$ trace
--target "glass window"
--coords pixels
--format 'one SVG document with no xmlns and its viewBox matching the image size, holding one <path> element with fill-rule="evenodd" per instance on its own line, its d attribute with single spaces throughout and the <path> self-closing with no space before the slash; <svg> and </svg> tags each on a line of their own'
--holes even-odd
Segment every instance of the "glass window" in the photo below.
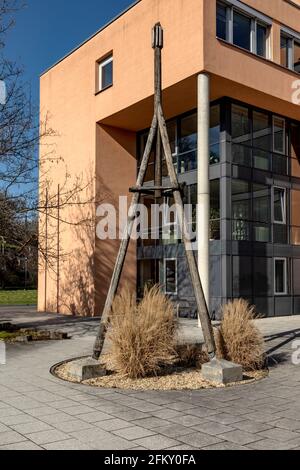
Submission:
<svg viewBox="0 0 300 470">
<path fill-rule="evenodd" d="M 197 117 L 196 113 L 188 116 L 181 119 L 180 128 L 180 136 L 179 149 L 180 153 L 186 152 L 188 151 L 197 149 Z"/>
<path fill-rule="evenodd" d="M 278 153 L 285 154 L 285 141 L 286 137 L 285 126 L 285 120 L 282 118 L 274 116 L 273 119 L 273 150 Z"/>
<path fill-rule="evenodd" d="M 286 36 L 282 35 L 281 36 L 281 65 L 287 68 L 289 67 L 289 40 Z"/>
<path fill-rule="evenodd" d="M 173 259 L 165 259 L 165 293 L 168 294 L 176 294 L 177 292 L 177 260 Z"/>
<path fill-rule="evenodd" d="M 255 296 L 267 296 L 272 288 L 270 290 L 269 263 L 269 259 L 264 257 L 255 257 L 253 260 L 253 288 Z"/>
<path fill-rule="evenodd" d="M 210 240 L 220 240 L 220 179 L 210 181 Z"/>
<path fill-rule="evenodd" d="M 232 180 L 232 215 L 233 223 L 232 234 L 233 240 L 242 241 L 246 241 L 250 240 L 250 225 L 249 221 L 251 218 L 251 188 L 250 184 L 246 181 L 238 180 Z"/>
<path fill-rule="evenodd" d="M 227 7 L 224 5 L 218 2 L 217 5 L 217 36 L 218 38 L 226 40 L 227 36 L 227 20 L 226 15 L 227 17 Z"/>
<path fill-rule="evenodd" d="M 177 170 L 179 174 L 180 174 L 197 169 L 197 114 L 195 113 L 186 117 L 185 117 L 180 120 L 179 129 L 179 155 L 177 159 Z"/>
<path fill-rule="evenodd" d="M 264 57 L 268 56 L 267 55 L 267 27 L 258 23 L 257 26 L 256 38 L 257 50 L 257 55 Z"/>
<path fill-rule="evenodd" d="M 145 287 L 152 287 L 157 284 L 161 282 L 159 274 L 159 267 L 158 260 L 152 259 L 154 260 L 142 260 L 138 261 L 138 297 L 142 298 L 144 291 Z"/>
<path fill-rule="evenodd" d="M 217 16 L 216 21 L 217 37 L 258 55 L 265 58 L 268 56 L 267 46 L 268 36 L 268 26 L 259 22 L 255 16 L 249 18 L 248 13 L 244 13 L 232 6 L 226 5 L 221 2 L 217 2 Z M 252 29 L 253 31 L 253 37 L 252 34 Z"/>
<path fill-rule="evenodd" d="M 192 209 L 192 229 L 193 233 L 196 233 L 197 227 L 197 203 L 198 199 L 197 188 L 197 184 L 196 184 L 189 186 L 189 193 L 188 198 L 189 196 L 188 203 L 191 205 Z"/>
<path fill-rule="evenodd" d="M 251 47 L 251 19 L 246 16 L 234 11 L 233 18 L 233 43 L 238 46 L 242 48 L 246 49 L 250 51 Z"/>
<path fill-rule="evenodd" d="M 265 150 L 271 150 L 271 131 L 269 118 L 268 114 L 263 113 L 255 111 L 253 113 L 253 146 Z"/>
<path fill-rule="evenodd" d="M 300 178 L 300 125 L 292 123 L 291 126 L 291 155 L 292 159 L 291 162 L 292 166 L 291 173 L 293 177 L 297 177 Z"/>
<path fill-rule="evenodd" d="M 177 211 L 175 205 L 175 201 L 173 196 L 169 197 L 165 197 L 163 202 L 165 206 L 165 210 L 163 215 L 163 219 L 161 225 L 161 236 L 162 244 L 167 245 L 174 245 L 179 243 L 179 230 L 177 230 L 178 226 L 178 222 Z"/>
<path fill-rule="evenodd" d="M 270 187 L 258 184 L 253 184 L 253 220 L 257 222 L 271 223 L 271 203 L 270 205 L 271 198 Z"/>
<path fill-rule="evenodd" d="M 287 294 L 287 260 L 284 258 L 275 258 L 274 261 L 274 281 L 275 295 L 282 295 Z"/>
<path fill-rule="evenodd" d="M 218 164 L 220 161 L 221 156 L 220 153 L 220 144 L 215 144 L 210 146 L 210 165 Z"/>
<path fill-rule="evenodd" d="M 99 91 L 101 91 L 113 85 L 113 56 L 109 56 L 109 57 L 99 63 Z"/>
<path fill-rule="evenodd" d="M 167 129 L 171 147 L 172 152 L 173 156 L 176 152 L 176 148 L 177 130 L 177 125 L 176 120 L 172 120 L 174 121 L 169 121 L 167 124 Z"/>
<path fill-rule="evenodd" d="M 220 106 L 216 105 L 211 107 L 210 120 L 210 165 L 216 164 L 220 162 L 220 110 Z"/>
<path fill-rule="evenodd" d="M 279 175 L 287 175 L 288 173 L 288 161 L 286 156 L 284 156 L 277 154 L 273 154 L 272 159 L 272 169 L 273 173 L 275 173 Z"/>
<path fill-rule="evenodd" d="M 279 224 L 275 223 L 273 226 L 273 243 L 276 244 L 286 245 L 288 242 L 288 234 L 287 225 L 283 224 Z"/>
<path fill-rule="evenodd" d="M 300 163 L 300 125 L 292 123 L 291 126 L 291 157 L 297 159 Z"/>
<path fill-rule="evenodd" d="M 282 188 L 280 188 L 274 187 L 273 190 L 274 198 L 273 205 L 274 215 L 273 215 L 275 224 L 276 223 L 285 224 L 286 222 L 286 190 Z"/>
<path fill-rule="evenodd" d="M 299 73 L 300 73 L 300 43 L 295 41 L 294 44 L 294 70 Z"/>
<path fill-rule="evenodd" d="M 243 145 L 236 144 L 232 144 L 232 161 L 237 164 L 250 167 L 252 163 L 252 149 Z"/>
<path fill-rule="evenodd" d="M 252 296 L 252 283 L 253 279 L 252 270 L 252 261 L 251 257 L 239 256 L 233 256 L 232 260 L 233 278 L 233 296 L 238 298 L 239 297 L 248 297 Z"/>
<path fill-rule="evenodd" d="M 256 149 L 253 149 L 253 162 L 254 168 L 267 171 L 270 170 L 270 153 L 267 152 L 259 149 L 254 148 Z"/>
<path fill-rule="evenodd" d="M 210 143 L 211 145 L 219 142 L 220 140 L 220 107 L 221 106 L 217 105 L 216 106 L 212 106 L 210 112 Z"/>
<path fill-rule="evenodd" d="M 237 180 L 237 179 L 232 181 L 232 219 L 244 219 L 249 220 L 251 212 L 251 192 L 250 185 L 247 181 Z"/>
<path fill-rule="evenodd" d="M 234 143 L 245 144 L 251 144 L 250 131 L 250 126 L 249 113 L 248 108 L 243 107 L 238 105 L 232 105 L 232 139 Z"/>
<path fill-rule="evenodd" d="M 253 222 L 254 220 L 253 229 L 253 237 L 254 241 L 258 242 L 262 242 L 266 243 L 271 241 L 271 232 L 270 228 L 271 216 L 271 192 L 269 187 L 262 185 L 257 184 L 253 184 Z"/>
</svg>

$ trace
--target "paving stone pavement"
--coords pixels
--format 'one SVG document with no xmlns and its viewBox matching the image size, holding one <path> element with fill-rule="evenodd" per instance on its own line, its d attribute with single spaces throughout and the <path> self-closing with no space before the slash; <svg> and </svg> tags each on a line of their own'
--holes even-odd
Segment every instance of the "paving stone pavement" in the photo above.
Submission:
<svg viewBox="0 0 300 470">
<path fill-rule="evenodd" d="M 74 337 L 69 341 L 7 345 L 7 365 L 0 365 L 0 450 L 39 450 L 87 450 L 91 449 L 112 450 L 188 450 L 201 449 L 205 450 L 276 449 L 300 449 L 300 365 L 292 365 L 293 342 L 300 339 L 300 316 L 261 320 L 257 323 L 265 335 L 270 361 L 270 376 L 261 382 L 231 388 L 194 391 L 146 392 L 97 389 L 61 381 L 50 374 L 49 370 L 52 365 L 66 359 L 90 354 L 97 324 L 88 320 L 84 322 L 58 322 L 59 328 L 70 330 Z M 182 326 L 186 337 L 200 337 L 195 322 L 183 321 Z M 13 319 L 13 309 L 0 310 L 1 320 L 9 314 Z M 17 315 L 24 321 L 27 312 L 20 309 Z M 55 316 L 51 325 L 55 327 Z"/>
</svg>

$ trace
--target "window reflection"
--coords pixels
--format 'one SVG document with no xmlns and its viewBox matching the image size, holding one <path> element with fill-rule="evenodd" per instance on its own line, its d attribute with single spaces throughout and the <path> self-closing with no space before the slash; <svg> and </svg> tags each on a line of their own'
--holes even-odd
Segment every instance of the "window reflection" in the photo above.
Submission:
<svg viewBox="0 0 300 470">
<path fill-rule="evenodd" d="M 180 117 L 167 122 L 167 127 L 174 164 L 178 174 L 183 174 L 197 169 L 197 148 L 198 132 L 197 113 L 193 113 L 186 116 Z M 221 122 L 220 115 L 220 105 L 215 105 L 211 107 L 210 120 L 210 165 L 220 163 L 220 156 L 221 152 L 220 141 Z M 155 145 L 154 143 L 146 178 L 147 182 L 154 180 L 155 174 Z M 146 131 L 140 135 L 139 158 L 141 161 L 145 148 L 149 131 Z M 165 158 L 163 151 L 162 173 L 165 178 L 168 174 Z"/>
<path fill-rule="evenodd" d="M 210 240 L 220 240 L 220 180 L 214 180 L 210 182 Z"/>
<path fill-rule="evenodd" d="M 226 40 L 227 36 L 227 29 L 226 6 L 219 3 L 217 3 L 217 36 L 218 38 Z"/>
<path fill-rule="evenodd" d="M 257 149 L 253 149 L 253 163 L 254 167 L 258 169 L 267 171 L 270 170 L 270 153 L 262 150 Z"/>
<path fill-rule="evenodd" d="M 255 111 L 253 113 L 253 146 L 265 150 L 271 150 L 271 129 L 269 121 L 269 117 L 268 114 L 263 113 Z"/>
<path fill-rule="evenodd" d="M 281 47 L 281 65 L 287 68 L 289 67 L 289 40 L 286 36 L 282 35 L 281 36 L 281 43 L 280 41 Z"/>
<path fill-rule="evenodd" d="M 266 112 L 248 109 L 248 108 L 236 104 L 232 105 L 231 120 L 232 150 L 231 156 L 233 163 L 266 171 L 271 171 L 279 175 L 287 175 L 289 172 L 289 153 L 287 136 L 288 127 L 285 119 L 278 116 L 272 116 Z M 293 148 L 297 150 L 299 155 L 299 134 L 295 128 L 291 134 L 291 144 Z M 297 167 L 294 160 L 292 163 L 293 168 Z M 298 171 L 300 176 L 300 163 Z"/>
<path fill-rule="evenodd" d="M 266 49 L 267 41 L 267 27 L 263 25 L 259 24 L 257 24 L 256 43 L 257 41 L 257 55 L 261 56 L 262 57 L 266 57 L 267 55 L 267 47 Z"/>
<path fill-rule="evenodd" d="M 300 43 L 295 41 L 294 44 L 294 70 L 299 73 L 300 73 Z"/>
<path fill-rule="evenodd" d="M 252 183 L 242 180 L 232 180 L 232 239 L 236 241 L 251 241 L 267 243 L 271 241 L 271 187 L 262 184 Z"/>
<path fill-rule="evenodd" d="M 233 240 L 242 241 L 250 240 L 250 226 L 249 221 L 251 217 L 251 192 L 250 185 L 248 182 L 240 180 L 232 180 L 232 211 L 233 227 L 232 234 Z"/>
<path fill-rule="evenodd" d="M 262 242 L 266 243 L 271 241 L 271 233 L 270 229 L 271 215 L 271 192 L 269 187 L 263 185 L 257 184 L 253 184 L 253 221 L 255 222 L 253 225 L 253 233 L 254 241 L 258 242 Z"/>
<path fill-rule="evenodd" d="M 273 148 L 274 152 L 277 152 L 283 154 L 285 153 L 285 120 L 282 118 L 274 116 L 273 119 Z"/>
<path fill-rule="evenodd" d="M 251 19 L 246 16 L 236 12 L 234 12 L 233 17 L 233 43 L 238 46 L 251 51 L 251 43 L 250 39 L 251 31 Z"/>
<path fill-rule="evenodd" d="M 232 139 L 234 143 L 245 144 L 250 144 L 250 126 L 249 113 L 248 108 L 236 105 L 232 105 Z"/>
<path fill-rule="evenodd" d="M 197 117 L 195 113 L 182 119 L 180 125 L 180 132 L 179 149 L 180 153 L 186 152 L 191 150 L 195 150 L 197 147 Z"/>
</svg>

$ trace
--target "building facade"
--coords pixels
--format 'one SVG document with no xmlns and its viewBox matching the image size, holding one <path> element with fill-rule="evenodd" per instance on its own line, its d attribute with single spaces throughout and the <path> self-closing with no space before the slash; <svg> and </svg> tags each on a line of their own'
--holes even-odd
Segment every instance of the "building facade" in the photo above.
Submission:
<svg viewBox="0 0 300 470">
<path fill-rule="evenodd" d="M 41 174 L 41 182 L 47 178 L 47 198 L 60 185 L 66 195 L 80 176 L 84 191 L 77 194 L 82 203 L 46 210 L 41 217 L 41 229 L 46 253 L 53 240 L 54 262 L 42 258 L 39 276 L 39 310 L 88 315 L 101 314 L 118 250 L 119 240 L 98 240 L 94 226 L 87 228 L 75 222 L 82 219 L 82 211 L 96 215 L 97 204 L 104 202 L 118 206 L 119 196 L 128 195 L 128 188 L 134 185 L 153 112 L 153 55 L 150 32 L 154 24 L 159 21 L 166 32 L 163 53 L 163 99 L 174 162 L 180 182 L 185 184 L 183 199 L 193 207 L 189 222 L 198 233 L 194 245 L 205 294 L 209 301 L 211 316 L 218 319 L 221 305 L 229 299 L 244 297 L 255 305 L 260 313 L 267 316 L 300 314 L 300 9 L 300 0 L 225 0 L 141 0 L 44 74 L 41 79 L 41 114 L 50 113 L 52 127 L 60 132 L 54 148 L 59 160 L 54 169 L 46 160 L 47 172 Z M 182 243 L 171 236 L 177 222 L 175 218 L 161 222 L 161 235 L 158 240 L 149 239 L 131 243 L 123 277 L 140 295 L 147 284 L 158 283 L 179 307 L 182 316 L 196 317 L 196 308 Z M 146 178 L 148 184 L 154 181 L 154 151 Z M 150 207 L 153 201 L 146 195 L 142 201 Z M 172 206 L 172 197 L 160 201 Z M 168 182 L 167 171 L 163 168 L 164 182 Z M 202 197 L 209 192 L 209 205 Z M 97 202 L 85 205 L 82 200 L 93 200 Z M 64 169 L 70 175 L 65 184 Z"/>
</svg>

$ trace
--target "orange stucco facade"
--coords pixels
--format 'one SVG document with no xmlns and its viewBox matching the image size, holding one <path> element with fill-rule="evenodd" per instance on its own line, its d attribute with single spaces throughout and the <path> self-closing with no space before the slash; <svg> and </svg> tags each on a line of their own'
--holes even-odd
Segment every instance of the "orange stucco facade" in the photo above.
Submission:
<svg viewBox="0 0 300 470">
<path fill-rule="evenodd" d="M 120 195 L 128 195 L 128 188 L 136 182 L 136 133 L 150 126 L 153 110 L 153 51 L 151 47 L 151 29 L 158 21 L 163 25 L 165 41 L 163 52 L 163 95 L 165 112 L 168 119 L 194 109 L 197 103 L 197 75 L 205 70 L 211 77 L 211 101 L 226 96 L 300 121 L 300 106 L 292 103 L 292 85 L 300 76 L 296 73 L 280 66 L 280 30 L 282 25 L 296 31 L 300 29 L 300 9 L 295 2 L 283 0 L 246 0 L 242 2 L 272 19 L 269 44 L 271 57 L 265 59 L 216 38 L 216 0 L 141 0 L 106 27 L 41 76 L 41 120 L 48 113 L 50 126 L 56 133 L 49 143 L 54 157 L 51 163 L 47 159 L 41 170 L 41 200 L 44 196 L 43 189 L 46 180 L 49 192 L 54 198 L 60 183 L 62 196 L 79 181 L 83 190 L 76 195 L 83 204 L 63 204 L 57 218 L 57 208 L 53 207 L 41 216 L 41 241 L 49 258 L 40 260 L 38 309 L 69 314 L 92 315 L 101 314 L 117 253 L 119 242 L 101 241 L 96 238 L 94 224 L 77 224 L 88 216 L 94 221 L 95 205 L 92 200 L 109 202 L 116 204 Z M 95 72 L 97 61 L 113 52 L 114 70 L 113 86 L 97 94 Z M 122 281 L 135 285 L 136 279 L 135 245 L 131 245 Z M 299 210 L 299 202 L 295 195 L 292 206 L 296 218 Z M 41 146 L 41 160 L 49 151 L 49 146 Z M 51 250 L 53 261 L 49 260 Z"/>
</svg>

